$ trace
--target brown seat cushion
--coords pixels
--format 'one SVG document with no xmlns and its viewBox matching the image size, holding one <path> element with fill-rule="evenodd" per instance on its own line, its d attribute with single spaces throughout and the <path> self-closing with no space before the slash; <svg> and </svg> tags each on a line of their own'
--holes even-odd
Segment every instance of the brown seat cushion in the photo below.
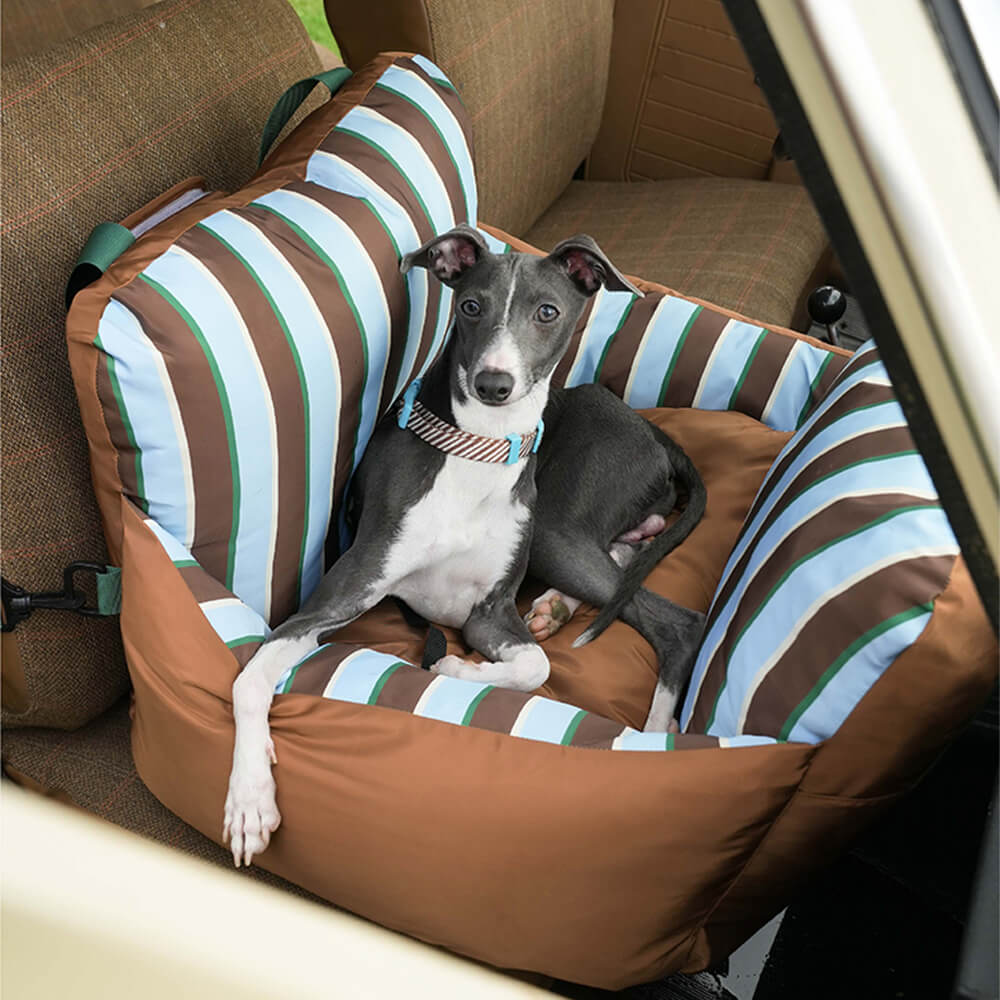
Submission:
<svg viewBox="0 0 1000 1000">
<path fill-rule="evenodd" d="M 827 237 L 803 187 L 729 178 L 701 178 L 697 179 L 642 183 L 574 181 L 523 237 L 528 242 L 545 250 L 578 231 L 592 235 L 620 269 L 770 324 L 792 326 L 802 292 L 808 289 L 827 245 Z"/>
</svg>

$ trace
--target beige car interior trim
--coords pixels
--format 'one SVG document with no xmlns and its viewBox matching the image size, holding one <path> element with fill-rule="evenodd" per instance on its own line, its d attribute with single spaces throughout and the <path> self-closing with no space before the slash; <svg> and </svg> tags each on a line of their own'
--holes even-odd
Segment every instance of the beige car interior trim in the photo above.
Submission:
<svg viewBox="0 0 1000 1000">
<path fill-rule="evenodd" d="M 534 986 L 392 932 L 342 911 L 323 907 L 186 856 L 4 782 L 2 808 L 2 993 L 4 997 L 73 997 L 79 1000 L 203 1000 L 237 996 L 245 1000 L 357 998 L 529 998 L 549 995 Z"/>
<path fill-rule="evenodd" d="M 838 0 L 760 0 L 759 6 L 806 113 L 874 273 L 994 562 L 1000 553 L 997 474 L 998 461 L 997 388 L 1000 383 L 1000 342 L 993 334 L 996 275 L 1000 273 L 1000 200 L 961 96 L 924 5 L 917 0 Z"/>
</svg>

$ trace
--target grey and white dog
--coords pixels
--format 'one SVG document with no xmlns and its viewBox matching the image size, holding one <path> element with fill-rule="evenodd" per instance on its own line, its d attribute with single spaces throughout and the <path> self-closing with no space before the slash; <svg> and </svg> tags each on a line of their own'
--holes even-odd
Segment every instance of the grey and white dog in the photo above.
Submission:
<svg viewBox="0 0 1000 1000">
<path fill-rule="evenodd" d="M 639 630 L 656 650 L 661 672 L 647 727 L 666 729 L 691 666 L 704 618 L 640 587 L 655 563 L 686 537 L 704 512 L 706 490 L 682 449 L 606 389 L 594 385 L 552 391 L 549 384 L 588 298 L 600 287 L 637 292 L 587 235 L 562 242 L 548 256 L 491 254 L 478 231 L 463 224 L 402 258 L 401 271 L 423 266 L 455 291 L 455 329 L 445 350 L 407 402 L 468 434 L 512 443 L 507 460 L 490 463 L 450 454 L 392 414 L 378 425 L 355 476 L 349 503 L 356 536 L 299 612 L 277 627 L 237 678 L 232 689 L 236 732 L 233 763 L 223 826 L 237 866 L 264 850 L 280 821 L 271 766 L 277 760 L 267 721 L 275 685 L 285 670 L 315 648 L 320 636 L 347 624 L 388 596 L 396 596 L 429 621 L 461 629 L 466 642 L 487 659 L 480 664 L 447 654 L 430 668 L 437 673 L 528 691 L 547 681 L 550 661 L 537 641 L 558 629 L 581 599 L 603 609 L 575 645 L 591 640 L 618 616 Z M 515 595 L 528 568 L 553 588 L 537 600 L 526 624 L 515 608 Z M 678 482 L 689 495 L 685 512 L 665 531 L 664 518 L 675 506 Z M 538 430 L 544 413 L 544 431 L 537 454 L 516 446 Z"/>
</svg>

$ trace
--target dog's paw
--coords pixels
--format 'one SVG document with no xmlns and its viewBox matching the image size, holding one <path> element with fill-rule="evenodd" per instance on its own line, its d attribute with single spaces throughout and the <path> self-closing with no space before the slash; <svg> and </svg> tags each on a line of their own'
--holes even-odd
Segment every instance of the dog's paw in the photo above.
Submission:
<svg viewBox="0 0 1000 1000">
<path fill-rule="evenodd" d="M 272 834 L 279 826 L 281 819 L 275 800 L 276 785 L 271 773 L 269 760 L 264 759 L 259 766 L 235 766 L 231 775 L 225 806 L 223 836 L 223 843 L 228 842 L 233 856 L 235 867 L 249 866 L 254 856 L 260 854 L 267 848 Z M 273 748 L 268 748 L 268 755 L 271 761 L 275 760 Z"/>
<path fill-rule="evenodd" d="M 559 629 L 569 621 L 578 604 L 571 598 L 565 597 L 559 592 L 551 588 L 534 601 L 531 609 L 525 617 L 524 621 L 535 640 L 541 642 L 555 634 Z"/>
<path fill-rule="evenodd" d="M 448 654 L 429 667 L 430 672 L 461 679 L 472 680 L 480 680 L 481 664 L 466 660 L 452 654 Z"/>
</svg>

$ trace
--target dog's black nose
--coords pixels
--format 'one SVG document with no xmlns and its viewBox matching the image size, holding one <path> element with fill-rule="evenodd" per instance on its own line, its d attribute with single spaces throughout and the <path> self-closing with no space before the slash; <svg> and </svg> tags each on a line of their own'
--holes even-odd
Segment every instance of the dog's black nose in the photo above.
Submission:
<svg viewBox="0 0 1000 1000">
<path fill-rule="evenodd" d="M 496 370 L 484 370 L 475 376 L 474 385 L 475 390 L 481 401 L 494 404 L 505 402 L 510 396 L 514 383 L 514 378 L 507 372 Z"/>
</svg>

